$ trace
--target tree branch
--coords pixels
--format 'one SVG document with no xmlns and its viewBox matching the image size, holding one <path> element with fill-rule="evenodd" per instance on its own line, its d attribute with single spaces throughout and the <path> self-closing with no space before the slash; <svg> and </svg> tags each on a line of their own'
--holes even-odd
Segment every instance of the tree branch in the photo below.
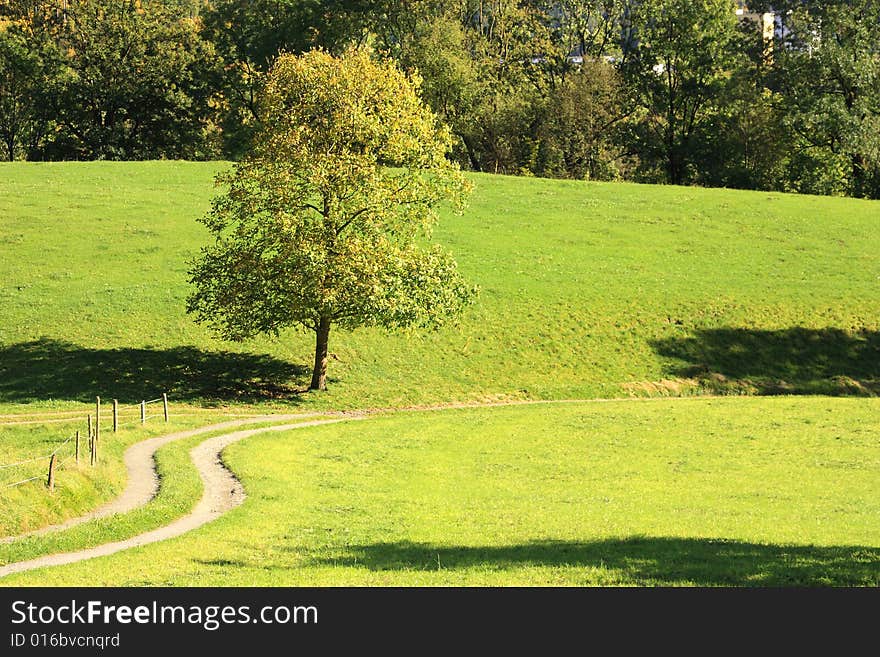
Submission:
<svg viewBox="0 0 880 657">
<path fill-rule="evenodd" d="M 359 210 L 352 215 L 345 221 L 342 224 L 336 231 L 336 236 L 338 237 L 357 217 L 371 209 L 368 206 Z"/>
</svg>

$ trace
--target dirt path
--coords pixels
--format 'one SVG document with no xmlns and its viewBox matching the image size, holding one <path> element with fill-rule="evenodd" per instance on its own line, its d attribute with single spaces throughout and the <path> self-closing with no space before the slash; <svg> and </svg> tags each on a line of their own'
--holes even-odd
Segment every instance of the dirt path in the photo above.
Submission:
<svg viewBox="0 0 880 657">
<path fill-rule="evenodd" d="M 294 415 L 276 415 L 229 421 L 143 440 L 128 448 L 123 457 L 127 472 L 127 487 L 119 497 L 89 513 L 27 533 L 0 538 L 0 543 L 9 543 L 24 537 L 40 535 L 67 529 L 91 520 L 115 514 L 128 512 L 143 506 L 155 496 L 159 488 L 159 481 L 155 466 L 154 456 L 157 450 L 168 443 L 203 434 L 255 423 L 303 419 L 316 416 L 317 413 Z"/>
<path fill-rule="evenodd" d="M 202 480 L 204 488 L 202 497 L 191 512 L 169 524 L 131 538 L 73 552 L 49 555 L 0 567 L 0 577 L 37 568 L 72 563 L 175 537 L 209 522 L 243 502 L 245 496 L 241 484 L 220 460 L 220 454 L 228 445 L 258 433 L 289 430 L 304 427 L 335 423 L 364 418 L 353 415 L 334 419 L 305 421 L 237 431 L 209 438 L 192 449 L 190 454 Z M 90 514 L 35 532 L 41 534 L 70 527 L 92 519 L 133 510 L 144 505 L 156 496 L 159 484 L 154 465 L 155 451 L 169 442 L 240 425 L 278 420 L 301 419 L 309 416 L 301 415 L 273 416 L 228 422 L 151 439 L 135 444 L 125 452 L 125 460 L 129 473 L 129 486 L 119 498 Z"/>
</svg>

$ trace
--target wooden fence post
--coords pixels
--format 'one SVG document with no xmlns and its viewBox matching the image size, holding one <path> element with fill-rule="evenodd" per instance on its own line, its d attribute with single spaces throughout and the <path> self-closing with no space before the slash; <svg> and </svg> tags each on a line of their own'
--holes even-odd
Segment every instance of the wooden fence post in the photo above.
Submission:
<svg viewBox="0 0 880 657">
<path fill-rule="evenodd" d="M 95 465 L 94 443 L 94 439 L 92 425 L 92 419 L 91 414 L 88 414 L 88 425 L 87 429 L 88 433 L 89 457 L 89 463 L 91 467 Z"/>
<path fill-rule="evenodd" d="M 116 433 L 118 432 L 118 400 L 114 399 L 113 402 L 113 432 Z"/>
<path fill-rule="evenodd" d="M 146 402 L 142 400 L 141 405 L 141 421 L 142 425 L 145 424 L 146 420 Z"/>
<path fill-rule="evenodd" d="M 95 431 L 95 435 L 96 449 L 99 441 L 100 423 L 100 408 L 101 404 L 99 395 L 96 399 L 96 414 Z"/>
<path fill-rule="evenodd" d="M 54 452 L 51 456 L 49 466 L 47 482 L 47 486 L 50 491 L 54 491 L 55 481 L 55 473 L 56 455 Z"/>
<path fill-rule="evenodd" d="M 80 458 L 80 433 L 77 429 L 75 436 L 75 462 L 78 466 Z"/>
<path fill-rule="evenodd" d="M 163 396 L 163 401 L 164 419 L 166 423 L 169 421 L 167 393 L 163 393 L 162 398 Z"/>
</svg>

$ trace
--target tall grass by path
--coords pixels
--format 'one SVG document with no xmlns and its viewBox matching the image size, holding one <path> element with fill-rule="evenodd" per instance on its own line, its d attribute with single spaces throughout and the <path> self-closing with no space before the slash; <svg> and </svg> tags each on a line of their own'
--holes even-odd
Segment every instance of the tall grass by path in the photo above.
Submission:
<svg viewBox="0 0 880 657">
<path fill-rule="evenodd" d="M 114 541 L 122 540 L 168 523 L 192 509 L 202 493 L 202 483 L 189 457 L 189 450 L 204 439 L 204 435 L 171 444 L 157 452 L 157 470 L 161 483 L 160 494 L 143 508 L 124 514 L 118 514 L 94 520 L 63 531 L 30 536 L 8 543 L 0 543 L 0 564 L 23 561 L 50 554 L 79 550 Z"/>
<path fill-rule="evenodd" d="M 72 457 L 74 453 L 73 443 L 68 443 L 63 451 L 64 467 L 56 470 L 55 487 L 51 493 L 45 486 L 49 459 L 40 459 L 12 468 L 0 469 L 0 536 L 11 536 L 31 531 L 81 515 L 118 496 L 128 483 L 123 458 L 124 451 L 134 443 L 149 438 L 232 419 L 221 411 L 187 412 L 177 407 L 167 423 L 153 418 L 144 425 L 138 422 L 121 426 L 118 433 L 113 433 L 109 421 L 102 425 L 97 466 L 90 466 L 85 422 L 82 418 L 61 423 L 0 425 L 0 464 L 12 463 L 48 453 L 60 443 L 60 439 L 79 429 L 81 433 L 80 460 L 78 465 Z M 36 480 L 10 489 L 6 484 L 35 476 Z"/>
</svg>

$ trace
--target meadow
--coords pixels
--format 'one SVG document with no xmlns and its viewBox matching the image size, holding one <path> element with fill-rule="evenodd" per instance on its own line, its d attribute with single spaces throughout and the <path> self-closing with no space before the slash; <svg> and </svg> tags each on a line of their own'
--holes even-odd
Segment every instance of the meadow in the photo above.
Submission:
<svg viewBox="0 0 880 657">
<path fill-rule="evenodd" d="M 167 162 L 115 163 L 0 164 L 0 413 L 21 403 L 40 408 L 60 401 L 90 403 L 98 393 L 127 404 L 166 390 L 177 402 L 275 404 L 344 408 L 381 407 L 488 398 L 549 398 L 716 393 L 877 394 L 880 375 L 880 236 L 876 229 L 878 204 L 869 201 L 710 189 L 473 176 L 476 189 L 464 216 L 445 213 L 433 237 L 453 251 L 469 281 L 481 287 L 480 298 L 458 325 L 435 332 L 390 334 L 378 329 L 331 333 L 330 389 L 326 395 L 297 395 L 307 383 L 314 336 L 291 329 L 280 336 L 235 344 L 216 339 L 184 313 L 188 262 L 208 237 L 196 218 L 206 213 L 213 192 L 212 176 L 226 164 Z"/>
<path fill-rule="evenodd" d="M 880 420 L 879 400 L 790 398 L 617 401 L 403 413 L 354 423 L 254 437 L 229 448 L 224 459 L 245 483 L 248 496 L 243 505 L 213 523 L 178 538 L 91 561 L 11 576 L 3 581 L 11 585 L 595 585 L 880 586 L 880 502 L 876 495 L 880 458 L 876 441 Z"/>
<path fill-rule="evenodd" d="M 188 536 L 102 560 L 102 583 L 153 584 L 877 584 L 880 511 L 872 494 L 880 483 L 880 448 L 876 440 L 880 386 L 880 207 L 877 202 L 730 190 L 545 180 L 474 175 L 475 193 L 462 217 L 445 211 L 432 238 L 450 248 L 480 295 L 458 324 L 433 332 L 388 333 L 377 329 L 332 333 L 328 392 L 306 394 L 314 337 L 294 330 L 237 345 L 217 339 L 184 314 L 188 263 L 208 237 L 196 219 L 209 208 L 213 175 L 228 164 L 171 162 L 0 164 L 0 463 L 40 453 L 83 423 L 96 395 L 128 405 L 167 391 L 175 411 L 172 424 L 130 428 L 108 443 L 100 468 L 73 470 L 53 496 L 38 481 L 0 494 L 1 533 L 17 533 L 82 513 L 119 493 L 124 483 L 123 448 L 148 435 L 220 421 L 238 413 L 407 408 L 468 402 L 587 399 L 619 401 L 393 414 L 364 422 L 251 438 L 228 449 L 225 457 L 250 494 L 244 506 Z M 0 563 L 135 535 L 187 512 L 201 493 L 185 442 L 161 450 L 162 494 L 144 510 L 0 546 Z M 83 582 L 87 567 L 76 565 L 5 578 L 3 584 Z M 12 424 L 69 410 L 83 414 L 75 423 Z M 135 567 L 143 552 L 156 567 Z"/>
</svg>

